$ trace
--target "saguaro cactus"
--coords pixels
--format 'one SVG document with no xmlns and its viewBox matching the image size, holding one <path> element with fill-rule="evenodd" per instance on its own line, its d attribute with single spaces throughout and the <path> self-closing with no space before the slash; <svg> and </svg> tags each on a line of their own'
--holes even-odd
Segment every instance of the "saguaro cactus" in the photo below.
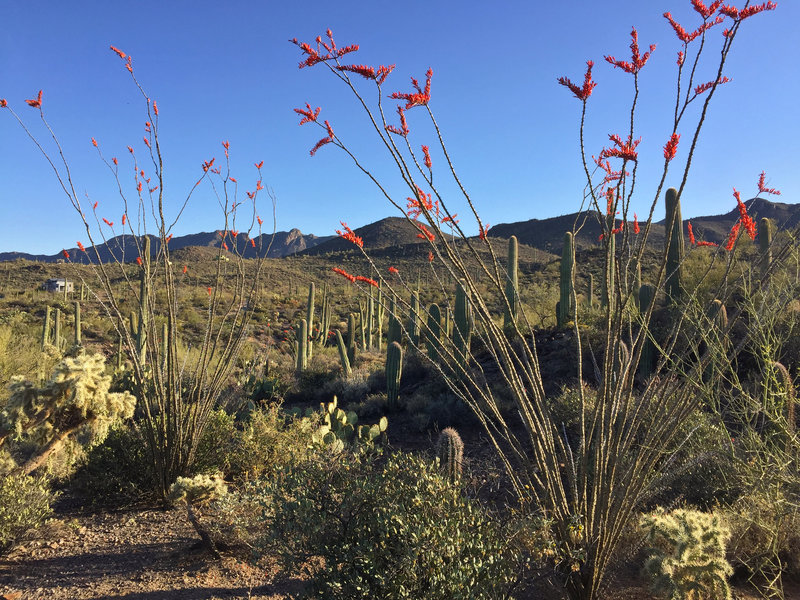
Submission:
<svg viewBox="0 0 800 600">
<path fill-rule="evenodd" d="M 439 306 L 434 303 L 429 307 L 427 325 L 426 337 L 428 353 L 429 358 L 433 361 L 437 361 L 439 356 L 440 339 L 441 331 L 441 312 Z"/>
<path fill-rule="evenodd" d="M 342 338 L 341 332 L 337 329 L 335 332 L 336 340 L 340 358 L 345 377 L 350 377 L 352 373 L 350 362 L 348 358 L 348 351 L 346 347 Z"/>
<path fill-rule="evenodd" d="M 506 291 L 505 293 L 507 305 L 504 311 L 504 329 L 512 328 L 516 322 L 518 307 L 518 241 L 516 236 L 511 236 L 508 243 L 508 251 Z"/>
<path fill-rule="evenodd" d="M 46 308 L 42 334 L 41 345 L 41 349 L 44 350 L 50 339 L 51 314 L 52 310 L 50 306 L 47 306 Z"/>
<path fill-rule="evenodd" d="M 356 349 L 355 332 L 356 334 L 355 325 L 355 314 L 351 312 L 348 316 L 348 330 L 347 353 L 347 357 L 352 368 L 355 364 Z"/>
<path fill-rule="evenodd" d="M 420 314 L 419 291 L 413 291 L 411 297 L 411 311 L 409 317 L 409 332 L 411 341 L 414 346 L 418 346 L 420 339 L 421 326 L 420 319 Z"/>
<path fill-rule="evenodd" d="M 787 422 L 787 427 L 790 433 L 794 433 L 796 429 L 796 423 L 795 408 L 796 398 L 795 391 L 791 375 L 786 367 L 781 363 L 777 361 L 772 361 L 770 365 L 775 374 L 780 393 L 784 396 L 784 400 Z"/>
<path fill-rule="evenodd" d="M 307 335 L 313 338 L 313 328 L 315 305 L 315 283 L 311 282 L 309 286 L 307 311 L 307 315 L 306 319 L 307 323 Z M 313 355 L 313 343 L 308 342 L 307 345 L 307 360 L 310 361 Z"/>
<path fill-rule="evenodd" d="M 387 395 L 388 405 L 391 410 L 397 409 L 398 404 L 400 383 L 402 371 L 403 351 L 399 342 L 393 341 L 387 348 L 387 355 L 385 367 L 385 371 L 387 383 Z"/>
<path fill-rule="evenodd" d="M 684 241 L 680 202 L 678 196 L 678 191 L 674 188 L 669 188 L 666 193 L 665 201 L 666 207 L 666 215 L 665 226 L 669 231 L 671 227 L 671 233 L 667 250 L 667 256 L 666 271 L 667 275 L 666 284 L 666 293 L 671 300 L 676 301 L 682 296 L 683 290 L 682 264 L 684 256 Z"/>
<path fill-rule="evenodd" d="M 587 290 L 587 304 L 590 309 L 594 307 L 594 279 L 591 273 L 588 275 Z"/>
<path fill-rule="evenodd" d="M 301 319 L 296 335 L 297 339 L 296 370 L 299 372 L 306 370 L 307 366 L 308 350 L 308 325 L 306 319 Z"/>
<path fill-rule="evenodd" d="M 375 311 L 374 306 L 374 298 L 371 290 L 368 299 L 366 333 L 366 345 L 369 350 L 373 350 L 373 340 L 374 318 Z"/>
<path fill-rule="evenodd" d="M 440 467 L 447 478 L 452 484 L 456 484 L 460 480 L 462 471 L 463 459 L 463 442 L 455 429 L 448 427 L 441 431 L 437 441 L 436 450 L 436 454 Z"/>
<path fill-rule="evenodd" d="M 398 314 L 399 311 L 398 304 L 396 297 L 392 295 L 389 306 L 389 322 L 387 334 L 387 344 L 390 345 L 394 342 L 400 342 L 402 337 L 402 330 Z"/>
<path fill-rule="evenodd" d="M 563 328 L 570 319 L 572 312 L 573 305 L 572 301 L 574 292 L 574 253 L 573 234 L 569 231 L 565 233 L 564 238 L 560 268 L 560 297 L 557 318 L 557 328 Z"/>
<path fill-rule="evenodd" d="M 76 301 L 74 303 L 74 342 L 75 346 L 81 346 L 81 315 L 80 302 Z"/>
<path fill-rule="evenodd" d="M 54 316 L 54 325 L 53 346 L 60 351 L 62 347 L 61 342 L 61 312 L 60 308 L 56 308 Z"/>
<path fill-rule="evenodd" d="M 656 347 L 648 331 L 642 331 L 642 334 L 647 336 L 643 343 L 638 370 L 640 376 L 645 378 L 652 374 L 655 368 L 656 356 Z M 644 283 L 639 289 L 639 304 L 641 313 L 645 314 L 655 299 L 655 287 Z"/>
<path fill-rule="evenodd" d="M 457 285 L 454 312 L 454 317 L 453 340 L 456 352 L 462 362 L 462 366 L 466 367 L 466 362 L 469 352 L 472 330 L 472 323 L 471 308 L 464 280 L 459 280 Z"/>
</svg>

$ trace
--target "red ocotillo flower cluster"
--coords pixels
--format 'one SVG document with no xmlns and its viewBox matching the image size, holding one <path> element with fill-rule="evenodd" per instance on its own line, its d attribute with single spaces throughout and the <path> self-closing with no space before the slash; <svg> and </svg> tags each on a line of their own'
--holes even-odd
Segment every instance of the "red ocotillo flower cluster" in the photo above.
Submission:
<svg viewBox="0 0 800 600">
<path fill-rule="evenodd" d="M 725 17 L 717 16 L 713 21 L 706 21 L 695 30 L 690 33 L 685 30 L 686 29 L 674 20 L 670 12 L 666 12 L 662 14 L 669 22 L 679 39 L 686 44 L 690 43 L 710 28 L 723 22 Z M 709 8 L 719 6 L 719 2 L 714 2 Z M 709 15 L 715 11 L 711 10 Z M 698 10 L 702 16 L 704 14 Z M 698 5 L 703 4 L 700 1 Z M 702 6 L 707 10 L 709 9 Z"/>
<path fill-rule="evenodd" d="M 427 145 L 423 145 L 421 146 L 424 157 L 424 163 L 427 168 L 430 169 L 432 168 L 432 163 L 429 151 L 429 147 Z"/>
<path fill-rule="evenodd" d="M 694 90 L 695 96 L 699 95 L 707 91 L 716 85 L 721 85 L 727 83 L 732 80 L 726 76 L 722 76 L 717 80 L 704 83 L 696 86 Z"/>
<path fill-rule="evenodd" d="M 390 266 L 389 268 L 388 266 L 388 272 L 392 274 L 399 274 L 399 270 L 395 267 L 394 266 Z"/>
<path fill-rule="evenodd" d="M 79 240 L 77 243 L 78 248 L 85 253 L 86 251 L 85 247 L 83 245 Z"/>
<path fill-rule="evenodd" d="M 664 156 L 667 161 L 670 161 L 675 158 L 680 137 L 681 134 L 673 133 L 668 141 L 664 147 Z"/>
<path fill-rule="evenodd" d="M 42 90 L 39 90 L 38 95 L 36 99 L 26 99 L 25 101 L 30 107 L 35 108 L 41 109 L 43 92 Z"/>
<path fill-rule="evenodd" d="M 376 81 L 378 85 L 383 84 L 387 77 L 397 65 L 392 65 L 388 66 L 380 65 L 377 70 L 372 67 L 365 65 L 340 65 L 333 68 L 341 72 L 351 72 L 362 76 L 362 77 Z"/>
<path fill-rule="evenodd" d="M 630 46 L 632 55 L 630 62 L 621 60 L 617 60 L 614 56 L 604 56 L 605 60 L 616 68 L 620 68 L 626 72 L 632 74 L 637 74 L 646 63 L 652 52 L 656 49 L 656 44 L 651 44 L 648 51 L 641 56 L 638 41 L 638 33 L 635 28 L 632 28 L 631 35 L 632 40 Z"/>
<path fill-rule="evenodd" d="M 487 234 L 490 227 L 488 223 L 484 225 L 479 225 L 479 239 L 484 240 L 486 239 Z"/>
<path fill-rule="evenodd" d="M 337 234 L 344 239 L 356 245 L 360 248 L 363 248 L 363 239 L 355 234 L 351 228 L 344 222 L 340 222 L 345 231 L 337 230 L 336 231 Z"/>
<path fill-rule="evenodd" d="M 774 2 L 771 1 L 756 5 L 749 6 L 741 10 L 729 5 L 722 6 L 720 9 L 720 13 L 740 21 L 766 10 L 774 10 L 778 5 Z"/>
<path fill-rule="evenodd" d="M 758 187 L 759 193 L 765 193 L 775 195 L 781 195 L 780 191 L 774 188 L 767 188 L 765 181 L 765 171 L 762 171 L 759 177 L 758 183 Z"/>
<path fill-rule="evenodd" d="M 397 109 L 400 119 L 401 126 L 399 128 L 393 125 L 387 125 L 386 130 L 397 135 L 405 137 L 409 134 L 410 130 L 407 123 L 403 107 L 398 105 Z"/>
<path fill-rule="evenodd" d="M 295 37 L 290 41 L 299 47 L 303 53 L 309 57 L 300 63 L 298 68 L 301 68 L 313 66 L 321 62 L 325 62 L 334 58 L 340 58 L 346 54 L 359 50 L 358 44 L 351 45 L 338 49 L 329 28 L 326 32 L 329 42 L 323 42 L 321 36 L 316 37 L 317 49 L 312 48 L 309 44 L 300 42 Z M 321 54 L 321 47 L 327 50 L 325 54 Z"/>
<path fill-rule="evenodd" d="M 632 140 L 630 136 L 626 142 L 623 142 L 619 135 L 614 134 L 610 134 L 609 139 L 615 144 L 616 148 L 603 148 L 599 155 L 600 160 L 613 157 L 625 159 L 623 160 L 637 161 L 638 157 L 637 147 L 642 139 Z"/>
<path fill-rule="evenodd" d="M 358 281 L 360 281 L 377 288 L 379 285 L 376 281 L 370 278 L 363 276 L 357 276 L 354 278 Z"/>
<path fill-rule="evenodd" d="M 390 95 L 390 98 L 404 100 L 406 100 L 405 111 L 415 106 L 427 105 L 431 97 L 430 91 L 431 87 L 432 70 L 430 67 L 426 73 L 426 83 L 423 91 L 416 78 L 411 78 L 412 84 L 417 93 L 407 93 L 395 92 Z"/>
<path fill-rule="evenodd" d="M 336 267 L 332 267 L 332 271 L 344 277 L 353 283 L 357 282 L 356 281 L 356 277 L 348 273 L 344 270 L 340 268 Z"/>
<path fill-rule="evenodd" d="M 566 77 L 561 77 L 557 79 L 558 83 L 566 87 L 580 100 L 585 102 L 587 98 L 591 95 L 594 88 L 596 87 L 597 83 L 592 80 L 592 70 L 594 63 L 590 59 L 587 63 L 587 71 L 586 71 L 583 85 L 579 86 L 571 82 L 571 80 Z"/>
<path fill-rule="evenodd" d="M 321 110 L 321 107 L 317 107 L 316 109 L 312 109 L 309 103 L 306 104 L 307 109 L 297 108 L 293 109 L 297 114 L 303 115 L 303 119 L 299 122 L 299 126 L 309 122 L 316 122 Z"/>
<path fill-rule="evenodd" d="M 328 133 L 327 137 L 320 139 L 310 151 L 310 155 L 314 156 L 318 149 L 325 145 L 334 141 L 334 133 L 332 128 L 329 122 L 325 119 L 324 123 Z"/>
<path fill-rule="evenodd" d="M 734 188 L 733 194 L 736 200 L 740 216 L 739 220 L 744 227 L 752 241 L 756 236 L 756 225 L 752 218 L 748 215 L 746 206 L 741 200 L 739 192 Z"/>
<path fill-rule="evenodd" d="M 110 227 L 113 227 L 114 223 L 105 218 L 102 219 L 105 224 Z"/>
</svg>

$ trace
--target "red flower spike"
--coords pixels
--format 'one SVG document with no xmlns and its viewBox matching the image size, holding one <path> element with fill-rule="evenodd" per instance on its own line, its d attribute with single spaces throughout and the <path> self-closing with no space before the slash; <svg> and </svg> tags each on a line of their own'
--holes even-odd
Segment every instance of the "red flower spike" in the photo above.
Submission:
<svg viewBox="0 0 800 600">
<path fill-rule="evenodd" d="M 332 270 L 336 273 L 341 275 L 353 283 L 357 282 L 356 281 L 356 277 L 348 273 L 342 269 L 341 268 L 333 267 Z"/>
<path fill-rule="evenodd" d="M 680 137 L 681 134 L 673 133 L 667 143 L 664 147 L 664 156 L 667 161 L 670 161 L 675 158 L 677 152 L 677 148 Z"/>
<path fill-rule="evenodd" d="M 105 218 L 102 218 L 103 222 L 108 226 L 112 228 L 114 223 Z"/>
<path fill-rule="evenodd" d="M 127 55 L 122 51 L 112 45 L 110 48 L 113 51 L 123 60 L 127 58 Z"/>
<path fill-rule="evenodd" d="M 132 155 L 134 152 L 133 148 L 131 146 L 127 146 L 127 148 Z"/>
<path fill-rule="evenodd" d="M 433 262 L 434 258 L 433 252 L 429 251 L 428 256 L 428 262 L 431 263 Z"/>
<path fill-rule="evenodd" d="M 364 276 L 357 276 L 354 278 L 358 281 L 364 282 L 377 288 L 380 285 L 375 280 L 368 278 Z"/>
<path fill-rule="evenodd" d="M 362 76 L 367 79 L 376 80 L 375 68 L 365 65 L 340 65 L 333 68 L 341 72 L 351 72 Z"/>
<path fill-rule="evenodd" d="M 228 249 L 228 247 L 226 243 L 224 241 L 221 246 L 223 250 L 227 251 Z"/>
<path fill-rule="evenodd" d="M 212 293 L 212 289 L 211 287 L 207 287 L 207 292 L 210 297 Z"/>
<path fill-rule="evenodd" d="M 726 76 L 724 76 L 715 81 L 709 82 L 696 86 L 694 91 L 695 95 L 699 95 L 707 91 L 712 88 L 715 84 L 720 85 L 731 81 L 731 79 Z"/>
<path fill-rule="evenodd" d="M 592 81 L 591 76 L 592 69 L 594 64 L 590 59 L 587 63 L 587 70 L 585 74 L 584 83 L 582 87 L 579 87 L 575 84 L 565 77 L 561 77 L 557 80 L 559 84 L 569 88 L 578 99 L 584 101 L 590 96 L 597 83 Z"/>
<path fill-rule="evenodd" d="M 637 161 L 638 155 L 636 148 L 640 142 L 641 138 L 633 142 L 629 136 L 627 142 L 623 143 L 620 137 L 615 134 L 610 134 L 609 139 L 618 147 L 609 149 L 605 148 L 600 152 L 600 160 L 607 158 L 614 157 L 621 158 L 625 160 Z"/>
<path fill-rule="evenodd" d="M 0 98 L 0 108 L 4 108 L 7 107 L 7 103 L 6 99 Z"/>
<path fill-rule="evenodd" d="M 36 108 L 41 108 L 42 99 L 42 95 L 43 93 L 41 89 L 38 93 L 37 99 L 33 100 L 34 99 L 28 99 L 24 101 L 31 107 Z"/>
<path fill-rule="evenodd" d="M 154 99 L 153 101 L 153 107 L 154 113 L 157 117 L 159 114 L 159 112 L 156 101 Z"/>
<path fill-rule="evenodd" d="M 702 0 L 691 0 L 691 3 L 696 12 L 701 15 L 704 19 L 708 19 L 717 9 L 722 4 L 722 0 L 716 0 L 709 5 L 707 7 Z"/>
<path fill-rule="evenodd" d="M 394 64 L 388 66 L 380 65 L 377 70 L 376 81 L 378 85 L 382 85 L 385 81 L 388 76 L 394 69 L 396 65 Z"/>
<path fill-rule="evenodd" d="M 679 51 L 678 53 L 677 64 L 681 67 L 684 63 L 685 59 L 685 55 L 684 51 Z"/>
<path fill-rule="evenodd" d="M 717 247 L 720 245 L 719 244 L 709 241 L 698 241 L 697 244 L 698 247 L 708 246 L 709 247 Z"/>
<path fill-rule="evenodd" d="M 397 111 L 400 117 L 401 125 L 400 129 L 392 125 L 387 125 L 386 130 L 392 133 L 406 137 L 410 131 L 408 127 L 404 112 L 404 110 L 401 106 L 397 106 Z"/>
<path fill-rule="evenodd" d="M 733 195 L 736 200 L 740 216 L 739 221 L 744 227 L 751 239 L 755 239 L 756 235 L 756 226 L 754 221 L 748 214 L 745 204 L 741 201 L 740 194 L 734 187 L 733 189 Z"/>
<path fill-rule="evenodd" d="M 140 181 L 138 184 L 137 189 L 139 193 L 141 193 L 143 189 L 143 183 Z"/>
<path fill-rule="evenodd" d="M 340 222 L 344 229 L 344 232 L 340 230 L 336 230 L 337 234 L 344 239 L 356 245 L 361 248 L 363 248 L 363 239 L 355 234 L 352 229 L 348 227 L 346 223 Z"/>
<path fill-rule="evenodd" d="M 98 144 L 96 140 L 92 136 L 91 141 L 94 147 L 98 147 Z"/>
<path fill-rule="evenodd" d="M 255 240 L 251 238 L 250 241 L 251 246 L 254 248 L 256 247 Z"/>
<path fill-rule="evenodd" d="M 143 140 L 145 144 L 148 148 L 152 148 L 151 147 L 149 140 L 145 137 L 143 137 Z"/>
<path fill-rule="evenodd" d="M 125 214 L 123 214 L 122 217 L 122 225 L 124 226 L 126 223 L 127 219 L 127 215 Z"/>
<path fill-rule="evenodd" d="M 633 232 L 635 234 L 639 234 L 640 232 L 640 227 L 636 213 L 634 213 Z"/>
<path fill-rule="evenodd" d="M 171 234 L 164 240 L 166 241 L 164 242 L 168 244 L 171 240 L 173 236 L 173 234 Z"/>
<path fill-rule="evenodd" d="M 263 160 L 258 163 L 254 163 L 256 168 L 259 169 L 261 169 L 263 166 L 264 162 Z"/>
<path fill-rule="evenodd" d="M 137 256 L 136 261 L 137 265 L 142 266 L 143 264 L 142 258 Z"/>
<path fill-rule="evenodd" d="M 781 195 L 780 191 L 774 188 L 767 188 L 765 182 L 765 171 L 762 171 L 759 177 L 758 183 L 758 187 L 759 193 L 765 193 L 775 195 Z"/>
<path fill-rule="evenodd" d="M 307 110 L 299 108 L 292 109 L 298 114 L 303 115 L 304 118 L 300 121 L 299 126 L 309 122 L 316 122 L 321 110 L 321 107 L 317 107 L 316 109 L 312 109 L 309 103 L 306 103 Z"/>
<path fill-rule="evenodd" d="M 186 265 L 184 265 L 183 270 L 183 274 L 187 274 L 188 268 L 188 266 Z"/>
<path fill-rule="evenodd" d="M 618 67 L 628 73 L 634 74 L 638 73 L 648 60 L 651 54 L 656 48 L 656 44 L 650 44 L 648 52 L 641 56 L 638 41 L 638 33 L 634 27 L 631 32 L 632 41 L 630 45 L 632 55 L 631 62 L 618 60 L 611 56 L 605 56 L 605 60 L 616 68 Z"/>
<path fill-rule="evenodd" d="M 432 163 L 429 151 L 429 147 L 425 145 L 422 145 L 422 149 L 424 156 L 424 163 L 427 168 L 430 169 L 432 168 Z"/>
<path fill-rule="evenodd" d="M 399 274 L 399 273 L 398 269 L 392 266 L 388 267 L 388 272 L 392 274 Z"/>
<path fill-rule="evenodd" d="M 62 253 L 67 260 L 71 259 L 70 258 L 70 256 L 68 252 L 64 249 L 63 248 Z"/>
<path fill-rule="evenodd" d="M 263 220 L 259 217 L 261 216 L 257 216 L 257 221 L 260 227 L 263 223 Z"/>
<path fill-rule="evenodd" d="M 689 238 L 690 244 L 693 246 L 697 244 L 693 231 L 692 225 L 690 221 L 687 221 L 687 227 Z"/>
<path fill-rule="evenodd" d="M 487 234 L 490 227 L 491 226 L 487 223 L 486 225 L 482 226 L 479 225 L 479 239 L 484 240 L 486 239 Z"/>
<path fill-rule="evenodd" d="M 741 224 L 737 221 L 732 228 L 725 246 L 726 251 L 731 251 L 735 244 Z"/>
<path fill-rule="evenodd" d="M 418 106 L 427 105 L 430 100 L 430 93 L 432 73 L 432 69 L 430 67 L 426 73 L 426 84 L 424 90 L 420 88 L 418 81 L 414 78 L 411 78 L 412 84 L 417 93 L 405 93 L 395 92 L 388 96 L 392 99 L 406 100 L 405 110 Z"/>
<path fill-rule="evenodd" d="M 327 120 L 324 122 L 328 132 L 328 136 L 319 140 L 315 146 L 311 150 L 309 155 L 314 156 L 318 149 L 325 145 L 334 141 L 334 134 L 331 126 Z"/>
</svg>

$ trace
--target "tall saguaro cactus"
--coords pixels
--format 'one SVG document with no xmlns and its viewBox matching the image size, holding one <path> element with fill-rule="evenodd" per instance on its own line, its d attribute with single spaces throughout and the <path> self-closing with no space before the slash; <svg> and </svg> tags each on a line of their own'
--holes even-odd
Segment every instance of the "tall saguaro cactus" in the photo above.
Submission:
<svg viewBox="0 0 800 600">
<path fill-rule="evenodd" d="M 74 327 L 75 331 L 74 336 L 74 345 L 77 347 L 81 346 L 81 310 L 79 301 L 74 301 Z"/>
<path fill-rule="evenodd" d="M 51 316 L 52 309 L 49 305 L 46 308 L 42 334 L 41 344 L 41 348 L 43 351 L 49 342 L 50 338 Z"/>
<path fill-rule="evenodd" d="M 403 351 L 399 342 L 393 341 L 387 348 L 387 355 L 385 367 L 385 371 L 387 383 L 387 399 L 390 410 L 396 409 L 398 405 L 400 382 L 402 373 Z"/>
<path fill-rule="evenodd" d="M 560 297 L 557 316 L 557 328 L 563 328 L 570 319 L 572 312 L 574 288 L 574 264 L 575 256 L 573 238 L 572 232 L 565 232 L 560 267 Z"/>
<path fill-rule="evenodd" d="M 352 373 L 350 362 L 348 358 L 348 350 L 346 347 L 342 338 L 341 332 L 337 329 L 335 332 L 337 346 L 343 370 L 346 377 L 350 377 Z"/>
<path fill-rule="evenodd" d="M 297 332 L 297 339 L 296 370 L 299 372 L 305 371 L 307 367 L 308 351 L 308 325 L 306 319 L 301 319 Z"/>
<path fill-rule="evenodd" d="M 440 343 L 441 329 L 441 312 L 439 306 L 434 303 L 429 307 L 428 314 L 426 337 L 428 353 L 429 358 L 434 362 L 438 360 Z"/>
<path fill-rule="evenodd" d="M 760 265 L 762 276 L 768 273 L 772 260 L 772 236 L 773 230 L 771 221 L 765 217 L 760 219 L 758 228 L 758 232 L 760 253 Z"/>
<path fill-rule="evenodd" d="M 674 301 L 682 297 L 683 290 L 682 264 L 684 256 L 684 241 L 680 202 L 676 188 L 669 188 L 666 193 L 665 201 L 666 211 L 665 227 L 671 231 L 667 253 L 666 270 L 667 274 L 666 285 L 667 297 Z"/>
<path fill-rule="evenodd" d="M 309 286 L 307 312 L 306 322 L 307 320 L 307 332 L 309 336 L 313 338 L 313 328 L 315 305 L 315 283 L 311 282 Z M 313 355 L 313 343 L 308 342 L 307 345 L 307 360 L 310 361 Z"/>
<path fill-rule="evenodd" d="M 400 342 L 402 335 L 402 329 L 398 315 L 399 309 L 396 297 L 392 295 L 389 306 L 389 321 L 387 335 L 387 344 L 390 345 L 394 342 Z"/>
<path fill-rule="evenodd" d="M 149 322 L 149 308 L 150 276 L 151 242 L 150 237 L 146 235 L 143 239 L 142 262 L 140 269 L 140 291 L 137 336 L 137 349 L 142 365 L 146 364 L 146 355 L 147 333 Z"/>
<path fill-rule="evenodd" d="M 460 436 L 455 429 L 448 427 L 441 431 L 437 441 L 436 450 L 436 455 L 439 462 L 440 468 L 451 484 L 457 484 L 461 478 L 463 459 L 463 442 Z"/>
<path fill-rule="evenodd" d="M 348 329 L 347 352 L 347 357 L 351 367 L 355 365 L 356 347 L 356 340 L 355 317 L 355 313 L 349 313 L 348 318 Z"/>
<path fill-rule="evenodd" d="M 466 367 L 466 363 L 469 353 L 472 330 L 472 321 L 471 308 L 464 280 L 459 280 L 457 285 L 454 312 L 454 316 L 453 339 L 456 352 L 462 364 L 462 367 Z"/>
<path fill-rule="evenodd" d="M 650 331 L 643 331 L 642 334 L 647 336 L 643 343 L 638 370 L 639 375 L 644 378 L 652 374 L 655 366 L 656 356 L 656 347 L 650 336 Z M 642 314 L 646 313 L 655 299 L 655 288 L 647 283 L 640 286 L 638 294 L 640 310 Z"/>
<path fill-rule="evenodd" d="M 519 300 L 518 289 L 518 241 L 516 237 L 512 235 L 509 240 L 508 245 L 508 252 L 506 289 L 505 293 L 507 305 L 504 311 L 504 329 L 512 328 L 516 322 L 517 317 Z"/>
</svg>

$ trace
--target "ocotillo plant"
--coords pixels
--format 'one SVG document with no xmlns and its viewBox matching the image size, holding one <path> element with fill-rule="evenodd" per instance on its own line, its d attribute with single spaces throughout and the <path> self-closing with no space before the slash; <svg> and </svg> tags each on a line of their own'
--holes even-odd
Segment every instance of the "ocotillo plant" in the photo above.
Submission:
<svg viewBox="0 0 800 600">
<path fill-rule="evenodd" d="M 574 253 L 573 236 L 572 232 L 566 232 L 564 236 L 562 255 L 560 266 L 560 290 L 559 309 L 557 315 L 557 328 L 563 328 L 570 319 L 572 313 L 574 289 Z"/>
<path fill-rule="evenodd" d="M 385 367 L 385 372 L 387 383 L 387 399 L 390 410 L 394 410 L 398 407 L 400 383 L 402 373 L 403 353 L 402 347 L 398 341 L 394 341 L 387 346 L 387 355 Z"/>
<path fill-rule="evenodd" d="M 306 319 L 301 319 L 296 335 L 297 346 L 296 361 L 296 370 L 299 372 L 305 371 L 307 367 L 308 353 L 308 328 Z"/>
<path fill-rule="evenodd" d="M 340 330 L 335 330 L 336 341 L 342 367 L 345 377 L 349 378 L 352 374 L 352 371 L 350 361 L 348 357 L 348 349 L 345 345 Z"/>
<path fill-rule="evenodd" d="M 516 237 L 512 235 L 509 239 L 508 244 L 508 255 L 506 269 L 505 302 L 504 311 L 504 329 L 508 330 L 512 328 L 516 322 L 517 318 L 519 300 L 518 287 L 518 241 Z"/>
<path fill-rule="evenodd" d="M 313 338 L 313 329 L 315 305 L 315 285 L 313 281 L 309 285 L 306 322 L 307 322 L 307 333 L 310 338 Z M 313 354 L 313 344 L 310 340 L 307 344 L 307 360 L 311 361 Z"/>
<path fill-rule="evenodd" d="M 680 300 L 683 292 L 683 284 L 682 265 L 684 257 L 684 241 L 680 202 L 676 188 L 669 188 L 666 193 L 665 203 L 666 209 L 665 227 L 667 228 L 667 241 L 668 245 L 666 266 L 667 278 L 665 285 L 667 297 L 674 301 Z"/>
<path fill-rule="evenodd" d="M 142 254 L 140 262 L 140 281 L 139 304 L 137 336 L 137 348 L 140 362 L 144 365 L 147 361 L 147 354 L 146 350 L 151 311 L 149 307 L 150 290 L 151 241 L 149 236 L 145 235 L 142 244 Z"/>
<path fill-rule="evenodd" d="M 439 350 L 441 346 L 441 314 L 439 306 L 435 303 L 430 305 L 428 312 L 427 325 L 425 333 L 425 337 L 427 344 L 428 358 L 436 363 L 439 357 Z"/>
<path fill-rule="evenodd" d="M 463 462 L 463 442 L 459 434 L 455 429 L 449 427 L 442 430 L 437 440 L 436 449 L 436 456 L 439 462 L 440 467 L 446 478 L 453 484 L 457 484 L 461 478 Z"/>
<path fill-rule="evenodd" d="M 463 368 L 465 368 L 469 354 L 472 331 L 472 318 L 470 305 L 466 290 L 466 285 L 463 280 L 459 280 L 456 290 L 454 314 L 453 340 L 456 354 L 460 359 Z"/>
</svg>

